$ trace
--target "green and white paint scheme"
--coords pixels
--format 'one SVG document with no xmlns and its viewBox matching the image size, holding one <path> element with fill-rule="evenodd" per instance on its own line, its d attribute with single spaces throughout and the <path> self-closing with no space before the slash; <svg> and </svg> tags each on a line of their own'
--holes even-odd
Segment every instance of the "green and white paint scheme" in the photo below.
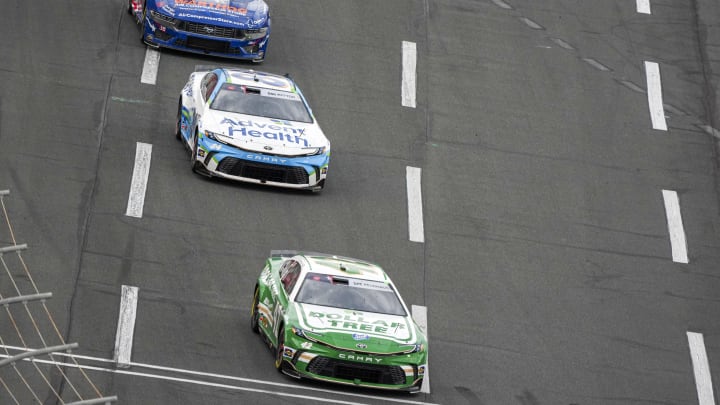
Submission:
<svg viewBox="0 0 720 405">
<path fill-rule="evenodd" d="M 427 339 L 412 317 L 387 274 L 378 266 L 361 260 L 316 253 L 301 253 L 294 251 L 273 251 L 257 281 L 251 311 L 251 328 L 260 334 L 275 353 L 275 367 L 281 372 L 297 378 L 308 378 L 338 383 L 385 389 L 419 391 L 427 369 Z"/>
</svg>

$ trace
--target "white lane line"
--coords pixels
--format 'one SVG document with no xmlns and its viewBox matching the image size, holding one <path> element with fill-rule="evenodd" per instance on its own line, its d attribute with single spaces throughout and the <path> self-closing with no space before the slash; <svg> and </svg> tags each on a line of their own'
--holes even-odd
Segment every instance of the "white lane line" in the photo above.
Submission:
<svg viewBox="0 0 720 405">
<path fill-rule="evenodd" d="M 138 218 L 142 218 L 145 197 L 150 167 L 152 149 L 152 145 L 144 143 L 138 142 L 136 146 L 136 151 L 135 160 L 126 213 L 125 215 Z"/>
<path fill-rule="evenodd" d="M 421 329 L 422 329 L 429 341 L 429 337 L 427 323 L 427 308 L 424 306 L 412 305 L 411 309 L 413 318 Z M 420 392 L 428 394 L 430 393 L 429 363 L 429 350 L 426 364 L 425 373 L 422 384 Z"/>
<path fill-rule="evenodd" d="M 647 85 L 647 91 L 649 107 L 653 129 L 662 130 L 667 131 L 667 126 L 665 118 L 662 95 L 662 88 L 659 67 L 658 63 L 645 61 L 645 65 Z"/>
<path fill-rule="evenodd" d="M 402 43 L 402 77 L 401 90 L 402 106 L 414 108 L 416 107 L 416 70 L 417 58 L 416 43 L 412 42 L 404 41 Z"/>
<path fill-rule="evenodd" d="M 148 47 L 147 46 L 146 52 L 141 79 L 141 83 L 155 85 L 157 77 L 158 69 L 159 65 L 160 53 L 158 50 Z"/>
<path fill-rule="evenodd" d="M 174 381 L 220 388 L 227 388 L 242 391 L 246 391 L 290 397 L 317 400 L 315 401 L 347 404 L 361 404 L 356 402 L 339 401 L 335 399 L 331 399 L 296 394 L 282 393 L 275 390 L 265 390 L 210 382 L 185 378 L 171 377 L 162 375 L 84 365 L 79 366 L 74 363 L 67 363 L 34 358 L 36 359 L 22 359 L 26 361 L 32 361 L 38 363 L 56 365 L 110 373 L 152 378 L 170 381 Z M 419 405 L 440 405 L 433 403 L 358 394 L 319 388 L 315 388 L 301 385 L 284 384 L 246 378 L 219 375 L 165 367 L 145 365 L 138 363 L 131 363 L 131 366 L 142 366 L 167 371 L 182 372 L 204 376 L 219 378 L 231 379 L 292 389 L 319 392 L 333 395 L 349 397 L 356 397 L 366 400 L 379 400 L 404 404 Z M 104 362 L 110 362 L 111 360 L 75 355 L 62 352 L 58 352 L 51 355 L 94 360 Z M 0 354 L 0 358 L 8 358 L 13 357 L 6 354 Z M 29 349 L 21 347 L 16 347 L 15 349 L 26 351 Z M 0 347 L 14 348 L 13 347 L 1 345 Z"/>
<path fill-rule="evenodd" d="M 702 334 L 687 331 L 687 335 L 693 367 L 699 403 L 699 405 L 715 405 L 714 395 L 713 390 L 709 364 Z"/>
<path fill-rule="evenodd" d="M 676 191 L 668 190 L 662 190 L 670 239 L 672 252 L 673 261 L 679 263 L 688 263 L 687 246 L 682 220 L 678 195 Z"/>
<path fill-rule="evenodd" d="M 651 14 L 650 0 L 637 0 L 637 11 L 638 13 Z"/>
<path fill-rule="evenodd" d="M 421 169 L 408 166 L 406 170 L 407 192 L 408 204 L 409 241 L 415 242 L 424 243 L 424 231 L 422 205 L 421 180 Z"/>
<path fill-rule="evenodd" d="M 624 80 L 618 80 L 619 83 L 633 91 L 640 93 L 646 93 L 645 89 L 642 88 L 632 82 Z"/>
<path fill-rule="evenodd" d="M 130 368 L 133 341 L 138 295 L 138 287 L 122 285 L 121 299 L 114 351 L 114 359 L 118 366 L 122 368 Z"/>
<path fill-rule="evenodd" d="M 129 365 L 134 368 L 143 368 L 165 372 L 171 372 L 201 377 L 207 377 L 232 381 L 249 383 L 291 389 L 329 394 L 348 397 L 353 397 L 365 399 L 381 400 L 387 402 L 392 402 L 417 405 L 439 405 L 431 403 L 359 394 L 348 392 L 329 389 L 317 388 L 306 385 L 300 385 L 283 383 L 240 377 L 204 372 L 161 366 L 142 363 L 131 362 Z M 98 362 L 103 363 L 113 363 L 113 360 L 89 356 L 80 355 L 63 352 L 53 352 L 53 356 L 72 358 Z M 21 347 L 5 345 L 0 345 L 0 348 L 5 349 L 21 351 L 29 351 L 33 349 Z M 110 369 L 81 365 L 82 369 L 92 369 L 102 371 L 115 371 Z M 65 365 L 67 363 L 62 363 L 36 359 L 35 361 L 51 364 Z M 12 355 L 0 354 L 0 358 L 8 358 Z M 123 372 L 123 374 L 132 374 L 132 372 Z"/>
</svg>

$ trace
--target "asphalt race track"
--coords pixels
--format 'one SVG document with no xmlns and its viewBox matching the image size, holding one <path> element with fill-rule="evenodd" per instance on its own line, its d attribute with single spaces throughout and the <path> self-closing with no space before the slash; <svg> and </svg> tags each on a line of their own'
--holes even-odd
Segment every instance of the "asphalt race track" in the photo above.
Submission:
<svg viewBox="0 0 720 405">
<path fill-rule="evenodd" d="M 566 0 L 268 0 L 274 22 L 267 60 L 260 65 L 160 50 L 158 64 L 149 67 L 139 29 L 125 11 L 125 0 L 4 1 L 0 48 L 0 190 L 11 190 L 4 199 L 18 242 L 30 246 L 23 255 L 40 290 L 54 293 L 48 305 L 67 341 L 79 343 L 78 360 L 104 395 L 117 395 L 121 404 L 446 404 L 513 405 L 716 404 L 720 377 L 720 200 L 718 171 L 720 39 L 720 1 Z M 253 285 L 271 249 L 304 249 L 367 259 L 382 265 L 394 280 L 408 305 L 426 306 L 430 348 L 430 393 L 398 394 L 295 381 L 274 371 L 271 352 L 248 327 Z M 191 172 L 188 154 L 173 135 L 179 90 L 196 67 L 239 66 L 294 76 L 334 149 L 326 189 L 317 195 L 206 179 Z M 139 288 L 130 368 L 118 368 L 113 361 L 123 285 Z M 138 142 L 152 146 L 141 217 L 126 216 Z M 408 193 L 408 168 L 419 168 L 422 200 L 413 202 Z M 8 316 L 0 317 L 1 345 L 19 345 Z M 9 387 L 20 403 L 33 403 L 20 383 Z M 416 46 L 416 69 L 405 59 L 403 42 Z M 59 404 L 49 388 L 38 392 L 44 404 Z M 5 229 L 0 227 L 0 247 L 13 243 Z M 15 403 L 0 385 L 0 404 Z M 54 371 L 51 384 L 69 394 Z M 8 278 L 0 278 L 0 291 L 8 295 Z M 7 366 L 0 377 L 18 382 Z M 143 72 L 152 75 L 154 84 L 142 83 Z"/>
</svg>

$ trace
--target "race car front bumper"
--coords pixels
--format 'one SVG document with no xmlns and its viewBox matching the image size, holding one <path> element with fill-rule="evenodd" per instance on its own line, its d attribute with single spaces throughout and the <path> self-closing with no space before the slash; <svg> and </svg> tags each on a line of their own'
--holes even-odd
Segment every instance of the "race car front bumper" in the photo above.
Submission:
<svg viewBox="0 0 720 405">
<path fill-rule="evenodd" d="M 330 156 L 329 150 L 320 155 L 294 157 L 282 156 L 246 151 L 234 147 L 203 136 L 198 139 L 198 147 L 194 158 L 199 172 L 205 175 L 252 183 L 296 189 L 319 191 L 323 188 L 327 174 Z"/>
<path fill-rule="evenodd" d="M 236 59 L 251 60 L 258 63 L 264 60 L 270 34 L 269 27 L 265 36 L 254 39 L 248 39 L 236 38 L 234 33 L 240 30 L 205 24 L 200 24 L 174 20 L 172 24 L 168 24 L 152 19 L 149 12 L 145 19 L 142 39 L 148 46 L 173 49 L 188 52 Z"/>
</svg>

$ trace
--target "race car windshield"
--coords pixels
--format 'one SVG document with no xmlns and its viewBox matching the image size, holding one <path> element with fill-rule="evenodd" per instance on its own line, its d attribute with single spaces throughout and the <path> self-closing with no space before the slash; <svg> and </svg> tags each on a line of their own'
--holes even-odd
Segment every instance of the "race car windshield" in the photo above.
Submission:
<svg viewBox="0 0 720 405">
<path fill-rule="evenodd" d="M 407 315 L 396 293 L 391 285 L 376 281 L 339 277 L 316 273 L 308 273 L 299 291 L 295 301 L 301 303 L 333 307 L 359 311 L 401 316 Z"/>
<path fill-rule="evenodd" d="M 210 108 L 216 110 L 270 118 L 284 120 L 309 123 L 313 121 L 311 116 L 300 97 L 297 93 L 244 86 L 235 84 L 225 83 L 221 88 L 212 102 Z"/>
</svg>

